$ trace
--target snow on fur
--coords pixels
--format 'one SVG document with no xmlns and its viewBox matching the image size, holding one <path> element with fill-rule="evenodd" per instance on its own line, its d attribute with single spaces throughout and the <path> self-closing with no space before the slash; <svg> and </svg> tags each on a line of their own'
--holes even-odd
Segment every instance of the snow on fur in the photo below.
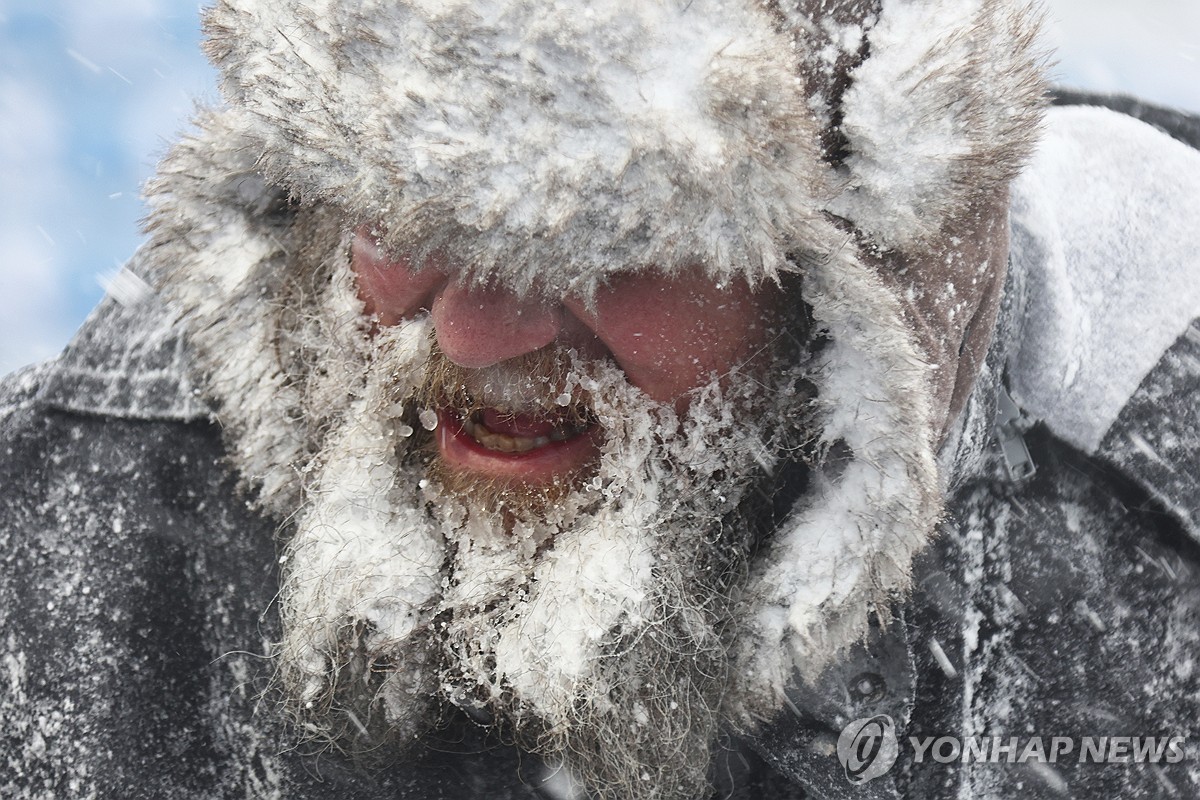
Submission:
<svg viewBox="0 0 1200 800">
<path fill-rule="evenodd" d="M 265 212 L 278 192 L 257 175 L 242 138 L 219 115 L 204 115 L 200 136 L 180 141 L 159 166 L 157 175 L 148 185 L 150 243 L 143 251 L 148 276 L 182 311 L 197 357 L 197 368 L 210 397 L 218 401 L 217 414 L 237 451 L 233 456 L 247 482 L 255 485 L 266 509 L 285 517 L 300 503 L 300 489 L 292 465 L 300 463 L 307 434 L 288 411 L 301 406 L 295 388 L 288 384 L 276 354 L 272 318 L 259 312 L 264 298 L 277 294 L 283 276 L 282 232 Z M 213 324 L 229 316 L 245 321 L 239 328 Z"/>
<path fill-rule="evenodd" d="M 544 5 L 520 1 L 373 3 L 225 0 L 208 15 L 209 51 L 225 74 L 224 92 L 243 113 L 238 126 L 259 140 L 267 177 L 307 198 L 335 201 L 356 218 L 380 224 L 386 246 L 443 251 L 451 264 L 478 277 L 499 276 L 522 292 L 535 284 L 550 293 L 584 292 L 614 272 L 636 266 L 678 268 L 700 264 L 720 279 L 744 273 L 753 284 L 788 267 L 784 254 L 805 245 L 806 222 L 817 218 L 818 200 L 828 194 L 818 159 L 817 130 L 806 105 L 789 42 L 751 0 L 662 4 L 638 0 Z"/>
<path fill-rule="evenodd" d="M 815 471 L 811 490 L 780 528 L 767 555 L 755 564 L 742 613 L 754 621 L 751 634 L 740 643 L 741 695 L 749 702 L 738 710 L 744 724 L 779 707 L 794 670 L 810 681 L 865 632 L 870 613 L 886 618 L 893 603 L 908 592 L 912 559 L 932 534 L 940 514 L 928 369 L 910 332 L 904 327 L 900 304 L 870 269 L 847 251 L 813 273 L 804 293 L 821 328 L 829 334 L 832 344 L 821 353 L 822 366 L 815 376 L 825 446 L 847 445 L 853 456 L 835 475 L 827 468 Z"/>
<path fill-rule="evenodd" d="M 871 55 L 851 75 L 853 83 L 844 96 L 842 131 L 849 143 L 847 191 L 828 207 L 886 248 L 917 248 L 935 237 L 954 215 L 1013 179 L 1034 148 L 1045 90 L 1041 59 L 1035 48 L 1039 20 L 1031 6 L 1004 0 L 884 0 L 879 21 L 869 33 Z"/>
</svg>

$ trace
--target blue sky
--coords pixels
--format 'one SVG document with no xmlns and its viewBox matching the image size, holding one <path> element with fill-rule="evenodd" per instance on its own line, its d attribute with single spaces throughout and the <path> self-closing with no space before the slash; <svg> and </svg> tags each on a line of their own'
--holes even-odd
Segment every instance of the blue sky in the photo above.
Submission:
<svg viewBox="0 0 1200 800">
<path fill-rule="evenodd" d="M 181 130 L 197 96 L 215 100 L 214 74 L 198 51 L 198 3 L 161 0 L 0 0 L 0 372 L 55 354 L 103 294 L 97 276 L 111 271 L 131 255 L 140 240 L 136 224 L 143 211 L 137 192 L 171 137 Z"/>
<path fill-rule="evenodd" d="M 115 270 L 142 241 L 136 225 L 143 211 L 137 192 L 170 141 L 183 130 L 196 101 L 217 102 L 214 74 L 199 52 L 199 3 L 193 0 L 0 0 L 0 374 L 57 353 L 102 295 L 99 277 Z M 1059 48 L 1058 78 L 1068 84 L 1103 90 L 1132 92 L 1157 102 L 1200 112 L 1200 3 L 1193 0 L 1049 0 L 1048 42 Z"/>
</svg>

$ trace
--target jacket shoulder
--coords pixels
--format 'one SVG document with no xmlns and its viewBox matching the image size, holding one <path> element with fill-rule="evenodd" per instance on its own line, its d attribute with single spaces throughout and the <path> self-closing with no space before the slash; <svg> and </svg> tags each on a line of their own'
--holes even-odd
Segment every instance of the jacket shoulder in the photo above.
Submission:
<svg viewBox="0 0 1200 800">
<path fill-rule="evenodd" d="M 1129 116 L 1105 108 L 1076 106 L 1051 109 L 1042 143 L 1027 171 L 1014 183 L 1012 207 L 1012 261 L 1024 284 L 1007 369 L 1014 398 L 1025 410 L 1081 451 L 1092 455 L 1142 381 L 1200 315 L 1200 258 L 1191 242 L 1200 224 L 1200 152 Z"/>
<path fill-rule="evenodd" d="M 37 396 L 47 377 L 55 368 L 55 361 L 50 361 L 21 368 L 0 378 L 0 431 L 20 412 L 37 403 Z"/>
<path fill-rule="evenodd" d="M 918 567 L 913 612 L 917 689 L 912 736 L 971 735 L 1019 736 L 1023 745 L 1033 736 L 1072 738 L 1076 749 L 1073 757 L 1038 773 L 1023 764 L 981 760 L 943 765 L 926 762 L 914 766 L 911 796 L 1048 797 L 1067 793 L 1079 797 L 1197 796 L 1200 773 L 1192 763 L 1157 763 L 1152 771 L 1137 763 L 1088 764 L 1077 759 L 1085 737 L 1193 738 L 1200 713 L 1200 675 L 1181 666 L 1200 644 L 1200 547 L 1181 532 L 1175 518 L 1145 496 L 1141 488 L 1109 465 L 1058 440 L 1044 425 L 1026 434 L 1038 471 L 1032 478 L 1017 484 L 999 476 L 967 486 L 953 498 L 942 536 Z"/>
<path fill-rule="evenodd" d="M 191 354 L 177 312 L 154 293 L 135 298 L 106 297 L 93 311 L 59 357 L 41 374 L 38 398 L 48 406 L 78 413 L 137 420 L 194 421 L 210 417 L 210 411 L 194 379 Z M 126 270 L 138 269 L 139 257 Z"/>
<path fill-rule="evenodd" d="M 1200 149 L 1200 116 L 1179 110 L 1150 103 L 1135 97 L 1119 94 L 1104 94 L 1064 89 L 1058 89 L 1052 93 L 1052 104 L 1059 106 L 1087 106 L 1104 107 L 1139 120 L 1194 148 Z"/>
</svg>

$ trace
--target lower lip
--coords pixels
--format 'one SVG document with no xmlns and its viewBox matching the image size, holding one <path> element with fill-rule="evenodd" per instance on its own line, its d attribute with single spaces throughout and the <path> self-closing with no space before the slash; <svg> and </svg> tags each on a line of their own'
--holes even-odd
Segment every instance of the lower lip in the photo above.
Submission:
<svg viewBox="0 0 1200 800">
<path fill-rule="evenodd" d="M 485 447 L 464 431 L 459 415 L 442 408 L 438 413 L 437 440 L 440 454 L 446 465 L 457 471 L 475 473 L 488 479 L 535 486 L 552 484 L 564 478 L 575 475 L 595 461 L 599 455 L 598 434 L 595 427 L 584 433 L 561 442 L 551 442 L 541 447 L 521 453 L 508 453 L 491 450 Z"/>
</svg>

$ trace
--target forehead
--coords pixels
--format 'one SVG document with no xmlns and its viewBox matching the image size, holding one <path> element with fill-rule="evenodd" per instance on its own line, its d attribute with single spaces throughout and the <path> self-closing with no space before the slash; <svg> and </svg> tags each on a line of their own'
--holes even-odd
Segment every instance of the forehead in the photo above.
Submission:
<svg viewBox="0 0 1200 800">
<path fill-rule="evenodd" d="M 490 2 L 325 2 L 228 0 L 208 15 L 209 49 L 224 74 L 224 91 L 262 151 L 267 176 L 305 198 L 336 203 L 357 221 L 380 224 L 386 249 L 442 253 L 463 269 L 525 291 L 536 283 L 562 293 L 597 284 L 613 271 L 647 264 L 668 271 L 701 264 L 717 280 L 739 274 L 755 282 L 786 267 L 784 255 L 816 217 L 824 180 L 817 149 L 818 135 L 800 85 L 794 47 L 769 11 L 753 0 L 696 0 L 686 3 L 623 0 L 573 5 L 497 0 Z"/>
</svg>

